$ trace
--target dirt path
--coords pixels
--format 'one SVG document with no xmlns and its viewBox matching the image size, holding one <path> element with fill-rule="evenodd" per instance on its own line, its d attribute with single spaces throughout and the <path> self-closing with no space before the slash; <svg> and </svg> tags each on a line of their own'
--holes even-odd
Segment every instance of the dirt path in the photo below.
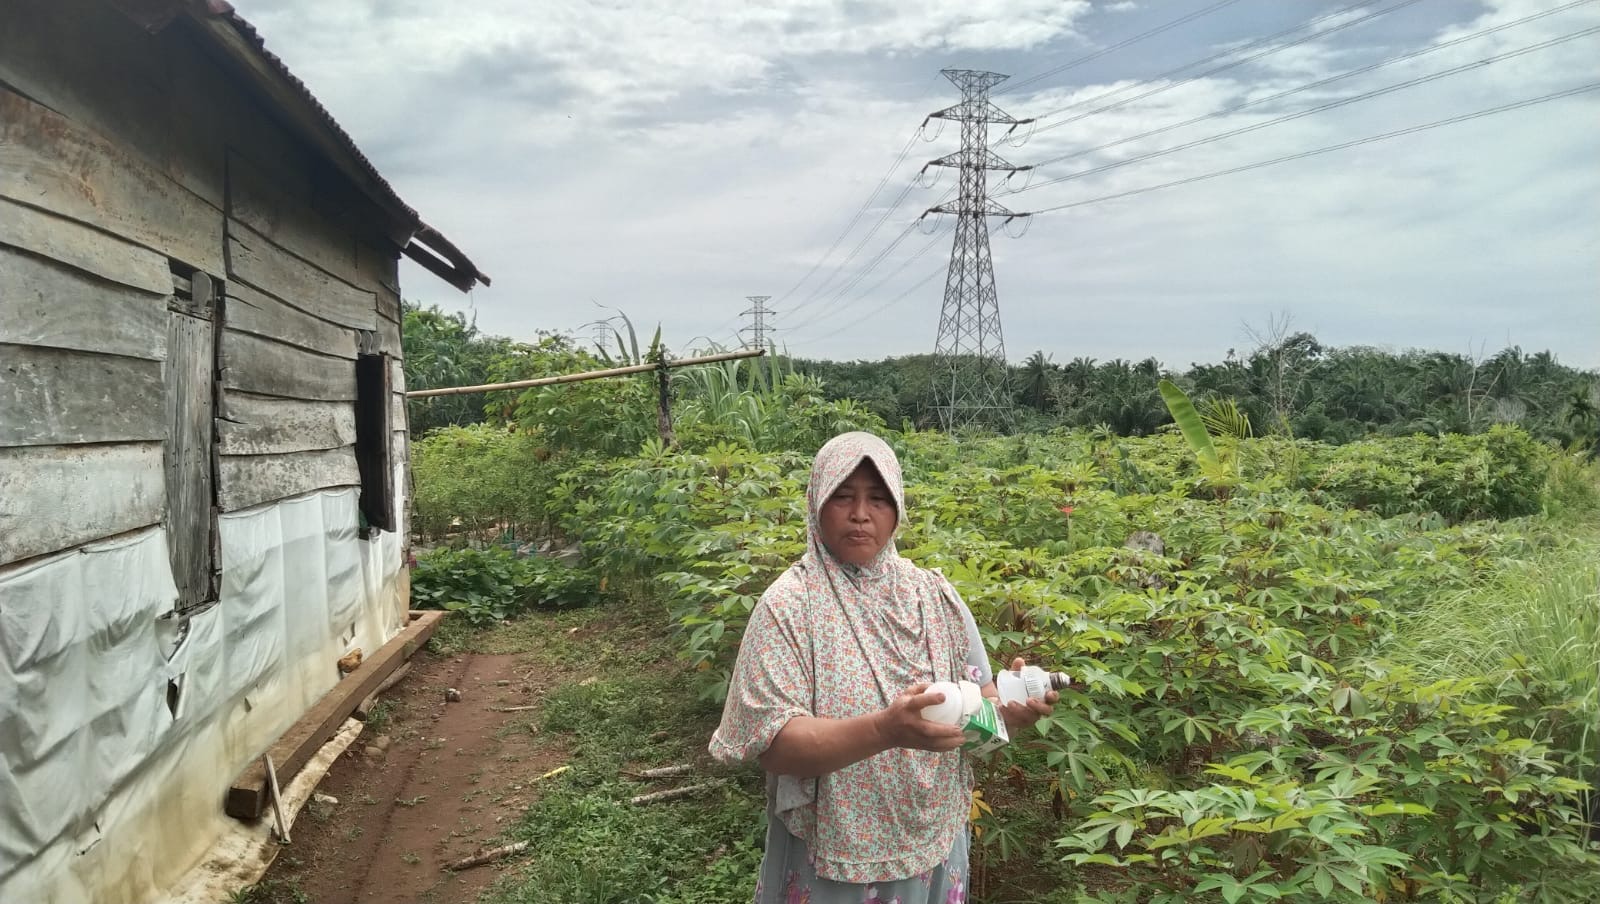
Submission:
<svg viewBox="0 0 1600 904">
<path fill-rule="evenodd" d="M 318 790 L 338 802 L 313 801 L 295 824 L 293 844 L 280 853 L 251 904 L 352 904 L 372 901 L 447 904 L 472 901 L 499 875 L 492 865 L 452 874 L 441 871 L 442 864 L 476 852 L 494 840 L 525 811 L 535 789 L 531 781 L 562 762 L 562 751 L 554 745 L 539 743 L 535 731 L 537 710 L 502 712 L 506 707 L 537 706 L 548 687 L 548 673 L 527 656 L 470 654 L 440 656 L 426 650 L 414 656 L 412 672 L 389 692 L 360 738 L 334 765 Z M 447 687 L 461 691 L 461 702 L 446 702 Z"/>
</svg>

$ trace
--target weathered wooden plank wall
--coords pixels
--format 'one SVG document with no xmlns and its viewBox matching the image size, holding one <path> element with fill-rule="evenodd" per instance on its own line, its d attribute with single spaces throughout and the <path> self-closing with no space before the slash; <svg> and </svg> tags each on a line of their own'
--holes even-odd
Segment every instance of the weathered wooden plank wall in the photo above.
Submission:
<svg viewBox="0 0 1600 904">
<path fill-rule="evenodd" d="M 140 519 L 168 515 L 151 489 L 180 479 L 171 469 L 201 453 L 196 443 L 166 450 L 168 474 L 147 454 L 150 441 L 178 444 L 171 431 L 203 408 L 210 411 L 216 486 L 167 494 L 192 512 L 171 513 L 191 526 L 204 519 L 196 492 L 231 510 L 328 486 L 354 486 L 356 330 L 369 330 L 399 372 L 402 345 L 396 222 L 260 105 L 262 100 L 202 44 L 187 22 L 153 35 L 85 0 L 0 7 L 0 449 L 9 451 L 10 479 L 34 486 L 59 485 L 68 463 L 108 462 L 106 472 L 91 482 L 105 491 L 103 526 L 123 531 Z M 187 383 L 205 372 L 194 356 L 207 337 L 178 328 L 172 341 L 186 343 L 185 361 L 169 362 L 168 312 L 174 274 L 196 270 L 212 275 L 225 292 L 213 321 L 197 329 L 214 335 L 214 410 Z M 0 564 L 93 540 L 91 528 L 63 528 L 53 546 L 38 536 L 0 548 Z M 402 382 L 395 380 L 396 398 L 384 403 L 393 430 L 387 454 L 404 475 L 408 457 Z M 208 430 L 188 423 L 186 436 L 205 437 Z"/>
<path fill-rule="evenodd" d="M 221 227 L 221 211 L 106 138 L 52 110 L 5 90 L 0 92 L 0 195 L 26 203 L 39 203 L 64 216 L 87 223 L 216 275 L 222 272 L 221 247 L 216 239 Z"/>
<path fill-rule="evenodd" d="M 360 485 L 353 445 L 337 449 L 266 455 L 222 456 L 219 462 L 219 504 L 224 511 L 233 511 L 325 488 Z"/>
<path fill-rule="evenodd" d="M 220 356 L 222 383 L 225 388 L 284 398 L 329 401 L 352 401 L 356 399 L 355 366 L 350 359 L 320 354 L 234 330 L 228 328 L 221 337 Z"/>
<path fill-rule="evenodd" d="M 21 345 L 0 345 L 0 446 L 72 444 L 126 441 L 160 441 L 166 433 L 161 401 L 163 364 L 159 361 Z"/>
<path fill-rule="evenodd" d="M 60 262 L 85 273 L 153 294 L 169 294 L 172 289 L 171 271 L 167 260 L 158 254 L 53 213 L 0 198 L 0 243 L 45 258 Z"/>
<path fill-rule="evenodd" d="M 165 298 L 101 280 L 11 248 L 0 246 L 0 343 L 94 352 L 155 361 L 164 359 L 166 323 Z"/>
<path fill-rule="evenodd" d="M 313 352 L 353 360 L 357 353 L 354 331 L 303 312 L 267 294 L 255 290 L 241 283 L 236 283 L 228 288 L 227 324 L 230 329 L 273 340 Z"/>
<path fill-rule="evenodd" d="M 159 442 L 77 446 L 68 445 L 0 448 L 0 526 L 0 565 L 47 554 L 161 522 L 164 508 L 163 447 Z"/>
<path fill-rule="evenodd" d="M 307 401 L 259 396 L 243 392 L 229 392 L 224 395 L 222 416 L 218 423 L 220 452 L 224 455 L 264 455 L 330 449 L 353 445 L 356 439 L 354 407 L 348 403 Z"/>
</svg>

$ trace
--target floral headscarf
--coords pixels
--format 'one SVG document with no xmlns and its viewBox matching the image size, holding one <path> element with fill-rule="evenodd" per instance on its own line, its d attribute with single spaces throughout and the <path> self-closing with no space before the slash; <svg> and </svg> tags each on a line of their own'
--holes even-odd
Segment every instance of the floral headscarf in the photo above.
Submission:
<svg viewBox="0 0 1600 904">
<path fill-rule="evenodd" d="M 856 432 L 834 437 L 817 453 L 807 491 L 808 548 L 803 558 L 771 585 L 751 615 L 737 659 L 722 720 L 709 748 L 715 759 L 736 763 L 759 756 L 788 721 L 798 715 L 845 719 L 876 712 L 911 684 L 964 677 L 968 645 L 958 598 L 941 575 L 919 568 L 899 555 L 892 538 L 871 562 L 857 567 L 838 560 L 822 543 L 819 512 L 835 491 L 864 461 L 875 467 L 892 494 L 901 524 L 906 516 L 901 470 L 894 452 L 876 435 Z M 962 753 L 893 749 L 813 780 L 782 776 L 769 783 L 769 808 L 810 850 L 820 877 L 854 883 L 894 880 L 920 874 L 942 861 L 964 824 L 970 804 L 971 775 Z"/>
</svg>

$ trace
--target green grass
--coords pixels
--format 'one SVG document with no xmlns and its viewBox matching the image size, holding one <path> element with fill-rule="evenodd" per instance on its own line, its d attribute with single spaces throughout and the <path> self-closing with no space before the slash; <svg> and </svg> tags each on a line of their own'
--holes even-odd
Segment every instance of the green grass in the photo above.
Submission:
<svg viewBox="0 0 1600 904">
<path fill-rule="evenodd" d="M 746 769 L 732 773 L 709 764 L 704 749 L 721 711 L 694 696 L 687 666 L 676 658 L 666 615 L 659 608 L 614 606 L 536 613 L 486 629 L 440 630 L 433 638 L 446 653 L 475 652 L 524 655 L 569 679 L 550 690 L 538 715 L 538 742 L 569 750 L 568 771 L 540 785 L 540 795 L 505 838 L 534 842 L 481 901 L 485 904 L 574 901 L 597 904 L 733 904 L 751 899 L 761 856 L 760 844 L 764 829 L 764 795 L 758 774 Z M 627 802 L 635 795 L 701 781 L 711 777 L 730 778 L 729 784 L 696 798 L 635 807 Z M 661 782 L 633 782 L 623 771 L 682 762 L 703 764 L 693 775 Z"/>
<path fill-rule="evenodd" d="M 1600 756 L 1600 629 L 1600 529 L 1592 524 L 1572 530 L 1565 543 L 1504 564 L 1486 579 L 1462 591 L 1443 594 L 1408 617 L 1389 656 L 1437 678 L 1483 675 L 1514 681 L 1525 672 L 1564 695 L 1568 713 L 1564 720 L 1551 726 L 1551 733 L 1564 749 L 1578 751 L 1580 758 L 1593 763 Z"/>
</svg>

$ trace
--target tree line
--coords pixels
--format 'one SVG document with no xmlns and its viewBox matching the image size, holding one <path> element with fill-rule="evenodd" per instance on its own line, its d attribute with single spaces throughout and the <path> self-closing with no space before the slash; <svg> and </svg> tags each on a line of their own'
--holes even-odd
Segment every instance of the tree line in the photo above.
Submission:
<svg viewBox="0 0 1600 904">
<path fill-rule="evenodd" d="M 1242 357 L 1230 349 L 1222 363 L 1196 363 L 1181 372 L 1169 368 L 1154 358 L 1097 360 L 1083 355 L 1058 363 L 1043 349 L 1034 352 L 1006 373 L 1018 430 L 1039 431 L 1058 427 L 1105 428 L 1120 435 L 1146 435 L 1171 422 L 1157 389 L 1159 379 L 1170 378 L 1195 397 L 1232 400 L 1259 433 L 1283 433 L 1337 444 L 1372 436 L 1480 432 L 1496 424 L 1516 424 L 1538 438 L 1563 444 L 1594 443 L 1600 430 L 1600 373 L 1565 366 L 1548 350 L 1529 354 L 1514 345 L 1480 360 L 1463 354 L 1424 350 L 1395 351 L 1365 346 L 1328 347 L 1307 332 L 1295 332 L 1264 343 Z M 840 362 L 799 359 L 797 368 L 821 378 L 829 395 L 854 399 L 892 424 L 932 425 L 933 355 L 915 355 L 872 361 Z"/>
<path fill-rule="evenodd" d="M 1281 433 L 1333 443 L 1386 435 L 1477 433 L 1499 423 L 1519 426 L 1540 440 L 1600 448 L 1600 372 L 1565 366 L 1548 350 L 1529 353 L 1513 345 L 1486 357 L 1417 349 L 1399 351 L 1365 346 L 1327 347 L 1312 334 L 1278 328 L 1258 337 L 1254 348 L 1241 355 L 1230 349 L 1220 363 L 1196 363 L 1179 372 L 1152 357 L 1137 361 L 1076 356 L 1061 363 L 1042 348 L 1007 370 L 1007 389 L 1014 404 L 1013 429 L 1038 433 L 1055 428 L 1102 428 L 1123 436 L 1149 435 L 1171 421 L 1156 384 L 1170 378 L 1197 399 L 1230 399 L 1259 433 Z M 568 354 L 528 354 L 534 345 L 482 332 L 462 314 L 407 303 L 403 320 L 407 388 L 420 389 L 542 376 L 538 363 L 591 361 L 578 339 L 543 332 L 537 344 L 548 352 L 559 346 Z M 782 368 L 818 378 L 829 400 L 851 400 L 893 426 L 934 427 L 932 388 L 935 362 L 931 354 L 847 362 L 780 356 Z M 416 401 L 410 407 L 412 432 L 484 421 L 486 400 L 481 396 L 455 396 Z"/>
</svg>

